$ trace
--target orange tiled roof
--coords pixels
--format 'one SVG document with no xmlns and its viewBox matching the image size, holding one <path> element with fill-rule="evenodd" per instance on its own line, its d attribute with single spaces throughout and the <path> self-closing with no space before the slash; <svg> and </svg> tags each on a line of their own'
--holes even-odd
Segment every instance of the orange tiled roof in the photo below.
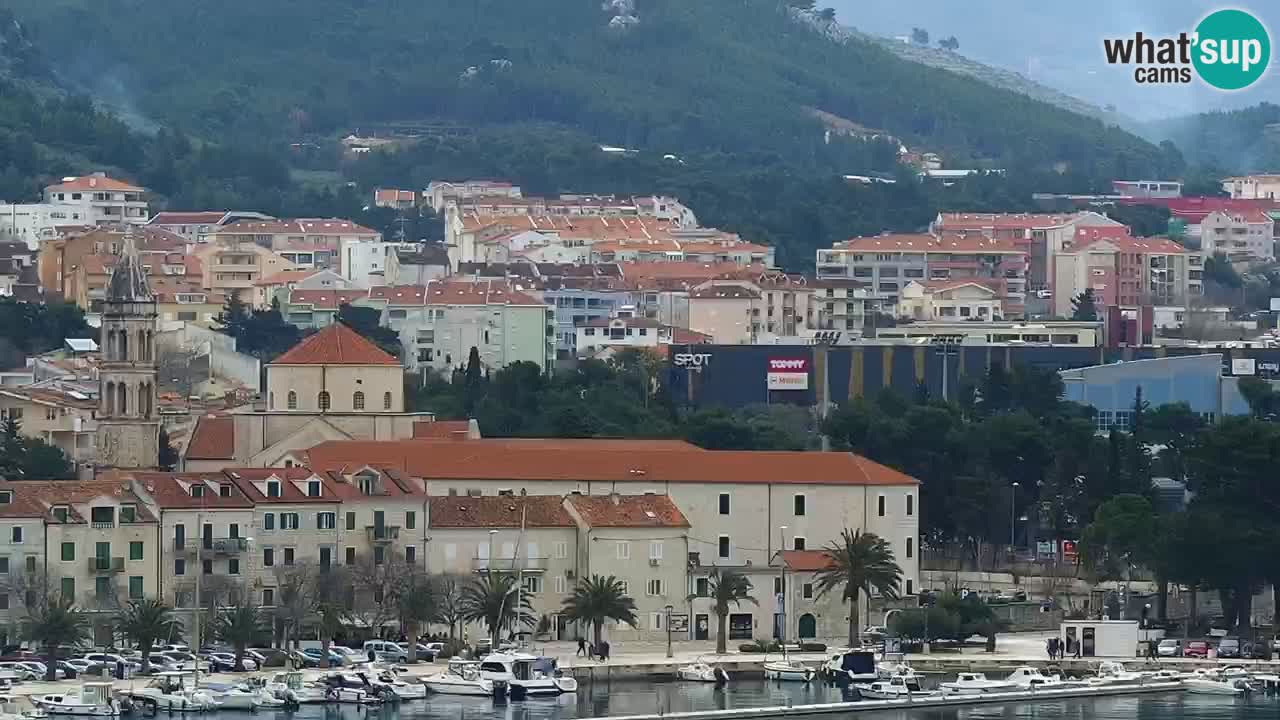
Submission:
<svg viewBox="0 0 1280 720">
<path fill-rule="evenodd" d="M 413 305 L 420 306 L 424 304 L 427 287 L 419 285 L 399 285 L 395 286 L 375 286 L 370 288 L 368 296 L 371 300 L 385 300 L 390 305 Z"/>
<path fill-rule="evenodd" d="M 214 225 L 221 221 L 226 215 L 226 211 L 197 211 L 195 212 L 161 212 L 152 217 L 148 224 L 155 225 Z"/>
<path fill-rule="evenodd" d="M 396 468 L 415 478 L 459 480 L 476 479 L 593 481 L 598 482 L 636 481 L 654 484 L 673 482 L 868 485 L 916 485 L 916 479 L 857 455 L 834 452 L 798 452 L 702 451 L 686 444 L 671 446 L 669 441 L 581 440 L 570 441 L 538 440 L 526 445 L 494 438 L 460 442 L 429 440 L 373 441 L 328 441 L 307 451 L 308 466 L 318 469 L 341 467 L 358 462 L 372 462 Z"/>
<path fill-rule="evenodd" d="M 477 281 L 450 281 L 432 282 L 427 286 L 425 305 L 494 305 L 545 306 L 545 303 L 523 292 L 512 290 L 509 284 L 504 281 L 481 280 Z"/>
<path fill-rule="evenodd" d="M 307 217 L 297 219 L 283 219 L 267 221 L 255 220 L 240 220 L 221 227 L 217 232 L 225 234 L 286 234 L 291 233 L 317 235 L 378 235 L 376 231 L 345 219 L 327 218 L 311 219 Z"/>
<path fill-rule="evenodd" d="M 66 178 L 62 182 L 48 186 L 46 190 L 59 191 L 81 191 L 90 190 L 113 191 L 142 192 L 146 189 L 126 182 L 107 177 L 90 175 L 85 176 Z"/>
<path fill-rule="evenodd" d="M 704 288 L 700 288 L 689 292 L 689 299 L 757 299 L 761 296 L 757 291 L 745 285 L 727 284 L 716 284 Z"/>
<path fill-rule="evenodd" d="M 234 459 L 234 419 L 229 416 L 207 416 L 198 419 L 186 452 L 187 459 L 211 460 Z"/>
<path fill-rule="evenodd" d="M 635 495 L 605 495 L 571 495 L 565 500 L 589 527 L 690 527 L 689 522 L 668 496 L 655 494 Z"/>
<path fill-rule="evenodd" d="M 290 292 L 287 301 L 289 305 L 311 305 L 313 309 L 328 310 L 336 310 L 342 305 L 350 303 L 368 296 L 368 291 L 363 289 L 343 290 L 317 289 L 295 289 Z"/>
<path fill-rule="evenodd" d="M 429 498 L 430 524 L 432 528 L 481 528 L 500 527 L 517 528 L 521 526 L 522 510 L 526 527 L 575 527 L 575 522 L 564 508 L 562 498 L 558 496 L 479 496 L 444 496 Z"/>
<path fill-rule="evenodd" d="M 469 431 L 469 421 L 461 420 L 459 421 L 421 421 L 413 423 L 413 439 L 456 439 L 465 440 Z"/>
<path fill-rule="evenodd" d="M 1076 218 L 1071 214 L 990 213 L 941 213 L 939 226 L 945 229 L 974 229 L 979 230 L 991 228 L 1010 229 L 1025 229 L 1063 226 Z"/>
<path fill-rule="evenodd" d="M 191 508 L 234 509 L 252 508 L 253 504 L 226 473 L 236 472 L 236 468 L 223 471 L 190 473 L 144 472 L 120 473 L 125 476 L 133 476 L 160 507 L 168 509 Z M 203 485 L 205 489 L 201 496 L 193 496 L 189 488 L 194 485 Z M 224 496 L 214 488 L 218 486 L 228 486 L 230 494 Z"/>
<path fill-rule="evenodd" d="M 786 550 L 778 553 L 788 569 L 799 571 L 812 572 L 824 570 L 832 566 L 833 561 L 829 553 L 824 550 Z"/>
<path fill-rule="evenodd" d="M 322 330 L 306 338 L 287 352 L 275 359 L 270 365 L 386 365 L 399 366 L 400 362 L 342 323 L 335 322 Z"/>
<path fill-rule="evenodd" d="M 323 269 L 304 269 L 284 270 L 259 279 L 253 283 L 257 286 L 261 286 L 284 285 L 293 282 L 298 282 L 318 273 L 324 272 Z"/>
<path fill-rule="evenodd" d="M 89 502 L 101 496 L 111 497 L 118 502 L 136 504 L 136 522 L 154 522 L 155 518 L 132 490 L 127 482 L 119 480 L 98 480 L 90 481 L 56 480 L 52 481 L 0 481 L 0 490 L 9 490 L 12 494 L 12 502 L 0 504 L 0 517 L 52 518 L 51 508 L 56 505 L 72 506 Z M 68 522 L 83 522 L 87 519 L 71 507 L 68 516 Z"/>
</svg>

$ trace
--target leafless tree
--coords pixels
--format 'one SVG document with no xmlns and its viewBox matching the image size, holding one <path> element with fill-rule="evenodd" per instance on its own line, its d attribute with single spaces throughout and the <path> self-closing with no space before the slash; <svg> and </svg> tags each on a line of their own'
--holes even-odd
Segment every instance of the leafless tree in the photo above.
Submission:
<svg viewBox="0 0 1280 720">
<path fill-rule="evenodd" d="M 272 569 L 276 580 L 276 596 L 274 618 L 280 630 L 280 647 L 288 649 L 292 640 L 295 649 L 302 628 L 318 611 L 318 594 L 315 586 L 318 569 L 306 562 L 293 565 L 278 565 Z"/>
<path fill-rule="evenodd" d="M 23 610 L 28 615 L 36 614 L 46 609 L 52 596 L 56 593 L 47 574 L 41 568 L 30 570 L 13 568 L 0 584 L 3 589 Z"/>
<path fill-rule="evenodd" d="M 400 616 L 397 588 L 402 579 L 413 572 L 414 568 L 403 561 L 395 559 L 388 552 L 381 563 L 376 562 L 372 555 L 367 555 L 359 559 L 355 565 L 349 567 L 355 588 L 354 605 L 351 609 L 352 618 L 376 634 L 380 632 L 385 623 Z"/>
<path fill-rule="evenodd" d="M 461 592 L 464 585 L 465 577 L 455 574 L 434 575 L 432 580 L 436 587 L 437 606 L 436 619 L 440 622 L 448 625 L 450 639 L 456 639 L 459 625 L 462 621 L 462 614 Z"/>
</svg>

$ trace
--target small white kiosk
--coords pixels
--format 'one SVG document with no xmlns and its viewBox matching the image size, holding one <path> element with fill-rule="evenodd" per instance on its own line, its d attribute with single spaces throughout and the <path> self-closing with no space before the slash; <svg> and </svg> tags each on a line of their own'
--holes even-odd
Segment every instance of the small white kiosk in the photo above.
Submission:
<svg viewBox="0 0 1280 720">
<path fill-rule="evenodd" d="M 1064 656 L 1070 658 L 1077 654 L 1075 650 L 1079 643 L 1079 657 L 1117 657 L 1132 658 L 1140 654 L 1139 644 L 1140 638 L 1139 622 L 1135 620 L 1064 620 L 1060 627 L 1059 638 L 1064 644 Z"/>
</svg>

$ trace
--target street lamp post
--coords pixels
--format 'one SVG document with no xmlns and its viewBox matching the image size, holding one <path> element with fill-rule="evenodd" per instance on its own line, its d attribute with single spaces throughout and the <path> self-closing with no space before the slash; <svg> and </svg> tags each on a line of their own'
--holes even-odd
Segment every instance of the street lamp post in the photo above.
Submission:
<svg viewBox="0 0 1280 720">
<path fill-rule="evenodd" d="M 1011 520 L 1010 529 L 1010 549 L 1012 554 L 1014 549 L 1016 524 L 1016 492 L 1020 484 L 1014 481 L 1011 486 L 1011 492 L 1010 515 Z"/>
<path fill-rule="evenodd" d="M 670 604 L 665 605 L 665 622 L 667 638 L 667 644 L 666 657 L 669 659 L 673 657 L 672 637 L 671 618 L 674 607 Z"/>
</svg>

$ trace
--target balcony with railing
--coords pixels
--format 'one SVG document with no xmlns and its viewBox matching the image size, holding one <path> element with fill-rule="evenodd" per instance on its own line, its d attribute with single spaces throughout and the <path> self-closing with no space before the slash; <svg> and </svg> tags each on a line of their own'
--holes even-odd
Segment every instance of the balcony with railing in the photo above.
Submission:
<svg viewBox="0 0 1280 720">
<path fill-rule="evenodd" d="M 194 554 L 235 555 L 247 551 L 248 547 L 247 538 L 175 538 L 173 542 L 175 552 L 185 554 Z"/>
<path fill-rule="evenodd" d="M 475 557 L 472 563 L 473 571 L 478 572 L 486 572 L 491 570 L 495 572 L 546 572 L 549 558 L 545 557 L 501 557 L 497 558 Z"/>
<path fill-rule="evenodd" d="M 400 526 L 367 526 L 366 529 L 368 538 L 371 543 L 389 543 L 399 539 Z"/>
<path fill-rule="evenodd" d="M 89 572 L 94 574 L 111 573 L 119 573 L 124 571 L 124 558 L 119 556 L 115 557 L 96 557 L 89 557 L 87 561 Z"/>
</svg>

